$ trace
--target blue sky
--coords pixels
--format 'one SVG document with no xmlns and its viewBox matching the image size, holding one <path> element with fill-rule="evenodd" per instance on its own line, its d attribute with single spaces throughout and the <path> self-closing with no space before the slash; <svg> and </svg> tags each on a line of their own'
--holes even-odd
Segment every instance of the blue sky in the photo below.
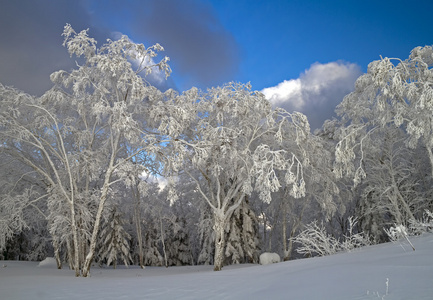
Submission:
<svg viewBox="0 0 433 300">
<path fill-rule="evenodd" d="M 62 46 L 61 32 L 65 23 L 70 23 L 77 31 L 90 28 L 89 33 L 102 44 L 105 39 L 115 37 L 119 32 L 128 35 L 132 40 L 149 46 L 158 41 L 166 50 L 164 54 L 170 57 L 173 75 L 160 89 L 171 87 L 182 91 L 194 86 L 204 89 L 231 81 L 251 82 L 253 89 L 262 91 L 274 104 L 290 110 L 297 110 L 306 113 L 313 128 L 320 127 L 324 120 L 332 117 L 334 108 L 353 87 L 354 80 L 367 69 L 368 63 L 382 56 L 406 58 L 415 46 L 433 45 L 433 27 L 431 21 L 433 10 L 433 1 L 349 1 L 306 1 L 184 0 L 68 0 L 0 0 L 0 83 L 11 85 L 33 94 L 40 94 L 50 87 L 49 74 L 55 70 L 73 68 L 73 62 Z"/>
</svg>

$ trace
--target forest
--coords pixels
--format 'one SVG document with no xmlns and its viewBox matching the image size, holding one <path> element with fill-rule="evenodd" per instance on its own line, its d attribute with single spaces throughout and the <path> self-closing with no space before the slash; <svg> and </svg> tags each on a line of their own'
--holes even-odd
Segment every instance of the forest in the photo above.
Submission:
<svg viewBox="0 0 433 300">
<path fill-rule="evenodd" d="M 326 255 L 366 245 L 386 242 L 399 231 L 414 234 L 432 230 L 433 210 L 433 47 L 427 46 L 414 48 L 407 59 L 385 58 L 370 63 L 367 72 L 357 79 L 354 90 L 335 108 L 339 118 L 326 121 L 320 129 L 312 132 L 306 115 L 273 107 L 263 94 L 252 89 L 251 85 L 233 82 L 203 91 L 196 88 L 180 93 L 174 90 L 160 91 L 145 79 L 156 71 L 167 77 L 171 74 L 168 57 L 157 58 L 164 49 L 158 44 L 148 47 L 133 42 L 126 36 L 99 46 L 86 30 L 77 33 L 68 23 L 63 30 L 64 46 L 77 64 L 76 68 L 68 71 L 60 70 L 51 75 L 52 87 L 39 98 L 0 83 L 0 260 L 40 260 L 54 256 L 58 268 L 67 267 L 75 271 L 75 275 L 87 277 L 91 267 L 124 265 L 154 266 L 213 265 L 215 272 L 230 264 L 258 263 L 261 252 L 276 252 L 283 261 L 308 256 Z"/>
</svg>

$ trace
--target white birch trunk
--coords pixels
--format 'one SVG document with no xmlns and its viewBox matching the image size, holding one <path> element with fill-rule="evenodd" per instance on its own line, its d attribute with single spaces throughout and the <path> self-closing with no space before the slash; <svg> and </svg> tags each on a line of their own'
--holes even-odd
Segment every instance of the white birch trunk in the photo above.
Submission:
<svg viewBox="0 0 433 300">
<path fill-rule="evenodd" d="M 83 267 L 82 272 L 83 277 L 88 277 L 92 261 L 95 253 L 97 240 L 98 235 L 103 211 L 107 197 L 110 177 L 107 173 L 103 187 L 97 213 L 94 224 L 90 243 L 89 250 L 86 257 Z M 111 171 L 110 174 L 111 176 Z"/>
<path fill-rule="evenodd" d="M 90 242 L 88 253 L 85 260 L 83 267 L 82 272 L 83 277 L 88 277 L 92 261 L 94 257 L 98 235 L 100 227 L 101 217 L 102 219 L 102 213 L 104 209 L 108 194 L 109 190 L 111 177 L 115 169 L 115 159 L 118 148 L 119 143 L 120 135 L 117 135 L 113 141 L 113 134 L 111 137 L 112 146 L 111 144 L 112 149 L 110 161 L 105 175 L 105 179 L 103 184 L 97 212 Z"/>
<path fill-rule="evenodd" d="M 287 255 L 288 257 L 287 236 L 287 204 L 285 200 L 286 199 L 283 199 L 282 204 L 282 229 L 283 247 L 283 260 L 286 260 Z"/>
<path fill-rule="evenodd" d="M 76 220 L 74 203 L 72 200 L 70 204 L 71 218 L 71 227 L 73 235 L 73 240 L 74 260 L 73 258 L 74 264 L 75 276 L 78 277 L 80 276 L 80 267 L 79 252 L 78 229 L 76 224 Z"/>
<path fill-rule="evenodd" d="M 225 226 L 225 220 L 224 213 L 221 211 L 215 211 L 214 214 L 215 215 L 214 219 L 215 221 L 214 226 L 215 236 L 215 248 L 214 267 L 214 271 L 219 271 L 222 269 L 223 265 L 224 258 L 225 238 L 225 234 L 224 230 Z"/>
</svg>

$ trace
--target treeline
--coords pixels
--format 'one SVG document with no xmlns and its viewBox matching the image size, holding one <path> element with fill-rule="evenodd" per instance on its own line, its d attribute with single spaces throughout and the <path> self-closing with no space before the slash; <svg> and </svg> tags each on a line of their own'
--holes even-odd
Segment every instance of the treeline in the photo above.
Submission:
<svg viewBox="0 0 433 300">
<path fill-rule="evenodd" d="M 328 121 L 312 135 L 307 118 L 303 114 L 272 107 L 262 94 L 243 84 L 233 83 L 203 91 L 194 88 L 180 94 L 172 90 L 161 92 L 144 79 L 151 73 L 167 77 L 171 72 L 167 57 L 155 63 L 156 55 L 164 49 L 158 44 L 148 48 L 131 42 L 126 36 L 98 47 L 85 31 L 77 33 L 67 24 L 64 30 L 64 45 L 78 61 L 76 70 L 55 72 L 50 76 L 54 86 L 40 98 L 0 85 L 0 250 L 0 259 L 40 260 L 48 256 L 54 256 L 60 269 L 65 263 L 79 276 L 88 276 L 92 264 L 108 265 L 127 264 L 166 266 L 213 264 L 216 271 L 226 264 L 257 263 L 261 252 L 278 252 L 286 261 L 297 255 L 295 239 L 313 221 L 318 222 L 336 240 L 362 233 L 372 244 L 387 241 L 386 230 L 396 224 L 407 226 L 413 220 L 422 219 L 426 210 L 432 210 L 433 138 L 433 52 L 431 47 L 415 48 L 406 61 L 385 58 L 370 64 L 368 72 L 357 80 L 355 90 L 336 108 L 340 119 Z"/>
</svg>

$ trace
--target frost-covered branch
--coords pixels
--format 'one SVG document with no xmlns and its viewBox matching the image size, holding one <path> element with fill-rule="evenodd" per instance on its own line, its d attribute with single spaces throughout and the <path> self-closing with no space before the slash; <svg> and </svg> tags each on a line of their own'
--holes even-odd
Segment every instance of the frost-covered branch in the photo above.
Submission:
<svg viewBox="0 0 433 300">
<path fill-rule="evenodd" d="M 307 225 L 305 230 L 292 239 L 294 243 L 300 244 L 300 246 L 297 250 L 298 253 L 306 255 L 311 255 L 315 254 L 322 256 L 331 255 L 341 251 L 350 251 L 356 248 L 366 246 L 371 244 L 369 237 L 362 233 L 354 233 L 353 231 L 357 222 L 355 218 L 349 217 L 349 231 L 347 235 L 344 235 L 343 241 L 341 242 L 327 232 L 323 223 L 320 225 L 315 221 Z"/>
</svg>

